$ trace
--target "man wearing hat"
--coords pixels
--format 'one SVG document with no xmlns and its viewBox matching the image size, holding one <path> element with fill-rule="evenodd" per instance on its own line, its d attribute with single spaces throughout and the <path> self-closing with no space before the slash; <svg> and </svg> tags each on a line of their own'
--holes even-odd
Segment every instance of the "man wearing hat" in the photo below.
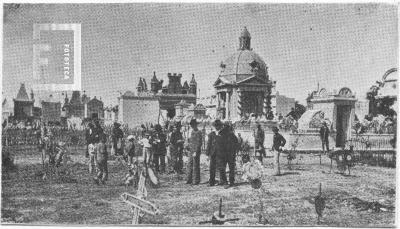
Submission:
<svg viewBox="0 0 400 229">
<path fill-rule="evenodd" d="M 275 170 L 274 175 L 280 175 L 280 167 L 279 160 L 280 152 L 282 151 L 282 147 L 286 144 L 286 141 L 284 137 L 280 134 L 279 135 L 279 130 L 277 127 L 273 127 L 272 129 L 274 133 L 273 140 L 273 144 L 272 148 L 274 155 L 274 161 L 275 165 L 274 166 Z"/>
<path fill-rule="evenodd" d="M 112 136 L 113 146 L 115 154 L 116 155 L 122 155 L 123 153 L 123 148 L 124 150 L 122 143 L 123 145 L 123 132 L 120 128 L 121 124 L 117 122 L 114 122 L 114 125 L 112 131 Z"/>
<path fill-rule="evenodd" d="M 169 146 L 171 157 L 172 170 L 177 173 L 182 173 L 182 167 L 180 163 L 181 163 L 182 159 L 182 152 L 184 140 L 183 136 L 180 130 L 181 126 L 180 122 L 177 122 L 173 127 L 169 142 Z"/>
<path fill-rule="evenodd" d="M 224 185 L 227 184 L 226 170 L 226 166 L 228 163 L 229 171 L 229 185 L 230 187 L 234 186 L 235 182 L 235 165 L 236 153 L 238 149 L 238 142 L 237 138 L 234 133 L 233 127 L 230 123 L 226 123 L 218 130 L 217 145 L 217 165 L 220 175 L 220 185 Z"/>
<path fill-rule="evenodd" d="M 190 122 L 190 127 L 191 127 L 185 147 L 188 152 L 189 156 L 188 171 L 187 184 L 199 185 L 200 181 L 200 158 L 202 142 L 202 132 L 197 128 L 198 124 L 196 119 L 192 119 Z"/>
<path fill-rule="evenodd" d="M 324 120 L 320 129 L 320 131 L 319 131 L 322 144 L 322 148 L 324 155 L 326 150 L 329 154 L 329 129 L 327 125 L 327 121 Z"/>
<path fill-rule="evenodd" d="M 163 132 L 162 128 L 160 124 L 156 124 L 154 128 L 155 129 L 154 140 L 153 142 L 154 146 L 153 161 L 155 168 L 156 171 L 161 173 L 165 173 L 165 156 L 167 152 L 166 147 L 166 141 L 167 137 L 166 136 Z M 161 169 L 160 167 L 161 164 Z"/>
</svg>

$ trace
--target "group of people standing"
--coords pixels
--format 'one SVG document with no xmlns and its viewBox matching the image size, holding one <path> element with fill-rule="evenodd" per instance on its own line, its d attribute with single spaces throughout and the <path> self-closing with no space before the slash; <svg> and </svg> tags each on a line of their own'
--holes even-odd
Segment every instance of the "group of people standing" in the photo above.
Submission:
<svg viewBox="0 0 400 229">
<path fill-rule="evenodd" d="M 236 155 L 240 148 L 240 142 L 233 132 L 233 128 L 228 124 L 224 124 L 219 120 L 215 120 L 213 124 L 214 130 L 208 136 L 208 140 L 207 144 L 206 153 L 209 158 L 210 162 L 210 173 L 209 186 L 214 186 L 216 183 L 215 176 L 218 169 L 220 180 L 218 185 L 228 185 L 226 174 L 226 167 L 228 164 L 229 170 L 229 186 L 235 186 L 235 175 Z"/>
<path fill-rule="evenodd" d="M 204 131 L 199 130 L 197 119 L 192 119 L 189 124 L 190 128 L 185 137 L 181 130 L 182 127 L 180 121 L 170 125 L 166 130 L 161 125 L 157 124 L 152 129 L 143 131 L 140 139 L 132 135 L 127 136 L 125 143 L 124 138 L 124 134 L 119 123 L 114 123 L 111 136 L 112 144 L 112 148 L 116 156 L 120 156 L 130 165 L 134 164 L 134 157 L 138 155 L 135 145 L 141 145 L 143 150 L 143 160 L 147 165 L 151 165 L 158 174 L 169 173 L 183 174 L 183 155 L 188 156 L 186 184 L 196 185 L 200 184 L 200 159 L 204 137 Z M 209 186 L 219 185 L 228 186 L 235 186 L 236 157 L 242 146 L 243 141 L 240 135 L 236 136 L 232 126 L 228 123 L 224 123 L 220 120 L 215 120 L 212 125 L 212 129 L 208 136 L 206 144 L 206 154 L 209 160 Z M 88 147 L 86 155 L 89 160 L 89 172 L 93 173 L 96 166 L 97 173 L 94 179 L 97 184 L 101 183 L 105 184 L 108 176 L 107 161 L 108 160 L 106 142 L 107 138 L 99 122 L 95 120 L 94 124 L 90 123 L 86 132 L 86 139 Z M 259 124 L 255 133 L 255 149 L 259 154 L 260 161 L 265 156 L 264 141 L 264 132 Z M 276 127 L 272 146 L 273 151 L 280 152 L 286 141 L 278 132 Z M 168 168 L 166 168 L 166 157 L 169 150 L 169 155 Z M 226 169 L 227 165 L 229 169 L 229 179 L 227 178 Z M 219 174 L 219 181 L 216 180 L 217 171 Z M 276 158 L 279 164 L 279 154 Z"/>
<path fill-rule="evenodd" d="M 169 133 L 163 129 L 160 124 L 156 124 L 153 128 L 149 129 L 142 127 L 143 131 L 142 131 L 140 139 L 136 139 L 132 134 L 127 137 L 127 142 L 125 145 L 123 140 L 124 138 L 123 132 L 120 128 L 121 124 L 115 122 L 112 132 L 112 146 L 116 156 L 122 156 L 125 161 L 130 165 L 133 164 L 133 158 L 138 155 L 135 146 L 135 142 L 142 147 L 142 154 L 144 162 L 148 164 L 152 164 L 157 172 L 162 174 L 167 172 L 172 173 L 170 172 L 182 173 L 183 161 L 183 145 L 184 141 L 182 133 L 180 131 L 181 127 L 180 123 L 177 123 L 170 128 L 171 132 Z M 167 146 L 169 149 L 171 158 L 170 167 L 170 171 L 167 171 L 166 164 Z"/>
</svg>

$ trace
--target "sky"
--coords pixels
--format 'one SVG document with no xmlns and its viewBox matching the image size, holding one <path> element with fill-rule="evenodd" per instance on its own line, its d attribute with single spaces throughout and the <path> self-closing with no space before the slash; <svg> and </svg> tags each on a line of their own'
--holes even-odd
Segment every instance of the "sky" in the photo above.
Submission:
<svg viewBox="0 0 400 229">
<path fill-rule="evenodd" d="M 238 49 L 240 33 L 245 25 L 252 36 L 251 47 L 267 63 L 270 79 L 277 81 L 276 89 L 282 95 L 294 98 L 304 104 L 308 93 L 317 89 L 317 84 L 330 90 L 337 90 L 345 86 L 350 88 L 359 99 L 364 99 L 367 91 L 376 80 L 380 80 L 385 71 L 397 66 L 398 61 L 397 10 L 395 5 L 385 4 L 249 4 L 242 3 L 230 4 L 202 4 L 130 3 L 128 4 L 22 4 L 19 8 L 5 12 L 3 30 L 3 97 L 11 100 L 17 93 L 21 82 L 25 82 L 29 94 L 33 81 L 33 25 L 41 23 L 80 23 L 82 30 L 81 41 L 82 89 L 90 96 L 101 97 L 106 106 L 116 105 L 119 92 L 135 91 L 140 77 L 145 77 L 149 85 L 154 70 L 159 79 L 167 80 L 167 73 L 182 73 L 183 80 L 189 80 L 194 73 L 202 97 L 214 94 L 213 84 L 217 78 L 220 71 L 219 64 Z M 51 93 L 60 97 L 60 92 L 36 92 L 37 101 Z"/>
</svg>

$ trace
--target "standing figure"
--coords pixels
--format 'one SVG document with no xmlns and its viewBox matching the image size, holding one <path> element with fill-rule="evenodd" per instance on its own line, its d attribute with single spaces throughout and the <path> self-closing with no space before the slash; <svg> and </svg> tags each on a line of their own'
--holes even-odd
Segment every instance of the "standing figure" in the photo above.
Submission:
<svg viewBox="0 0 400 229">
<path fill-rule="evenodd" d="M 120 128 L 121 124 L 117 122 L 114 122 L 114 126 L 112 130 L 112 137 L 113 147 L 115 155 L 121 156 L 123 153 L 123 148 L 124 150 L 123 143 L 123 132 Z"/>
<path fill-rule="evenodd" d="M 279 160 L 281 150 L 282 152 L 282 147 L 286 144 L 286 140 L 285 139 L 282 135 L 278 133 L 279 131 L 280 130 L 276 127 L 273 127 L 274 136 L 273 137 L 273 144 L 272 148 L 274 155 L 274 166 L 275 172 L 274 170 L 274 175 L 280 175 L 280 165 Z"/>
<path fill-rule="evenodd" d="M 103 134 L 104 133 L 103 128 L 102 128 L 100 123 L 99 120 L 95 120 L 94 130 L 94 134 L 93 139 L 94 143 L 96 144 L 100 143 L 101 137 Z"/>
<path fill-rule="evenodd" d="M 172 134 L 171 135 L 169 143 L 169 148 L 171 157 L 172 171 L 176 172 L 177 173 L 182 173 L 182 168 L 180 163 L 182 160 L 182 152 L 184 140 L 181 131 L 180 133 L 180 129 L 181 127 L 179 122 L 174 125 Z"/>
<path fill-rule="evenodd" d="M 218 132 L 216 139 L 216 151 L 217 167 L 219 171 L 220 177 L 220 181 L 219 185 L 227 185 L 226 170 L 226 166 L 228 163 L 229 171 L 229 182 L 230 182 L 229 186 L 234 186 L 235 178 L 234 180 L 235 172 L 235 160 L 237 148 L 237 139 L 229 125 L 224 126 L 221 121 L 217 120 L 215 122 L 215 127 Z"/>
<path fill-rule="evenodd" d="M 140 140 L 139 143 L 143 148 L 143 154 L 144 162 L 147 166 L 148 165 L 152 157 L 152 152 L 151 148 L 152 148 L 151 144 L 151 140 L 150 133 L 146 132 L 145 135 L 145 137 Z"/>
<path fill-rule="evenodd" d="M 165 157 L 167 152 L 166 147 L 167 138 L 165 134 L 163 132 L 162 128 L 160 124 L 156 124 L 158 125 L 155 125 L 155 138 L 153 142 L 154 146 L 153 159 L 154 166 L 156 171 L 161 173 L 165 173 Z M 161 164 L 161 169 L 160 167 Z"/>
<path fill-rule="evenodd" d="M 89 173 L 92 174 L 96 168 L 96 145 L 93 143 L 92 143 L 88 145 L 89 161 L 88 159 Z"/>
<path fill-rule="evenodd" d="M 257 128 L 255 132 L 255 155 L 262 164 L 262 159 L 265 153 L 264 145 L 265 135 L 264 131 L 261 127 L 260 123 L 257 123 Z"/>
<path fill-rule="evenodd" d="M 217 135 L 215 131 L 213 129 L 208 135 L 208 139 L 206 149 L 206 154 L 209 158 L 210 165 L 209 166 L 210 171 L 209 186 L 214 186 L 215 184 L 216 169 L 217 165 L 216 156 L 216 145 Z M 216 120 L 213 124 L 214 128 L 216 128 L 216 125 L 219 125 L 217 121 L 221 122 L 218 120 Z"/>
<path fill-rule="evenodd" d="M 96 157 L 97 175 L 94 179 L 95 183 L 98 184 L 100 182 L 104 185 L 108 178 L 108 168 L 107 164 L 108 158 L 107 148 L 106 144 L 107 138 L 105 134 L 100 135 L 100 141 L 97 145 L 96 149 Z"/>
<path fill-rule="evenodd" d="M 143 123 L 141 126 L 141 131 L 140 135 L 141 133 L 141 138 L 145 138 L 145 133 L 146 135 L 147 129 L 146 127 Z"/>
<path fill-rule="evenodd" d="M 326 151 L 329 153 L 329 136 L 330 132 L 326 121 L 325 122 L 324 120 L 319 132 L 322 144 L 322 149 L 324 155 Z"/>
<path fill-rule="evenodd" d="M 95 120 L 95 123 L 93 131 L 91 137 L 91 142 L 92 148 L 91 150 L 89 145 L 89 172 L 91 173 L 95 172 L 93 170 L 93 168 L 97 168 L 97 164 L 96 166 L 97 161 L 96 157 L 97 155 L 96 150 L 102 139 L 104 133 L 102 128 L 98 120 Z"/>
<path fill-rule="evenodd" d="M 185 147 L 189 154 L 188 171 L 187 184 L 199 185 L 200 181 L 200 158 L 202 142 L 202 134 L 200 130 L 197 128 L 198 124 L 195 118 L 190 121 L 190 125 L 191 129 L 188 135 L 188 139 L 186 143 L 186 147 Z"/>
<path fill-rule="evenodd" d="M 133 158 L 135 155 L 135 150 L 134 137 L 133 135 L 129 135 L 127 138 L 128 143 L 126 144 L 124 157 L 128 158 L 126 159 L 129 165 L 133 165 Z"/>
<path fill-rule="evenodd" d="M 89 168 L 89 172 L 92 173 L 94 162 L 92 161 L 94 158 L 93 153 L 94 155 L 94 125 L 91 123 L 89 123 L 86 130 L 85 134 L 86 146 L 86 150 L 85 157 L 88 158 Z"/>
</svg>

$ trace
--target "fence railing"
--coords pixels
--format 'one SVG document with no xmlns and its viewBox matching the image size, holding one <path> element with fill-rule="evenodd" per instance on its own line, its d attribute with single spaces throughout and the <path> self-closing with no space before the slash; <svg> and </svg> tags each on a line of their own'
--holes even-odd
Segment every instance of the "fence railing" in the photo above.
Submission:
<svg viewBox="0 0 400 229">
<path fill-rule="evenodd" d="M 354 150 L 373 150 L 371 149 L 378 150 L 392 150 L 394 149 L 392 145 L 392 143 L 394 136 L 393 134 L 365 134 L 361 135 L 358 135 L 352 136 L 352 138 L 348 140 L 347 145 L 351 145 L 354 146 Z"/>
<path fill-rule="evenodd" d="M 25 145 L 38 145 L 40 142 L 40 131 L 32 129 L 3 129 L 2 136 L 2 146 Z M 52 138 L 56 141 L 61 141 L 66 142 L 67 145 L 71 145 L 82 146 L 86 144 L 85 134 L 85 130 L 72 130 L 57 128 L 52 129 L 48 129 L 51 134 Z M 124 128 L 123 131 L 125 137 L 129 135 L 133 135 L 137 137 L 141 134 L 137 129 L 132 129 Z M 111 136 L 112 128 L 105 128 L 104 132 L 108 135 L 107 144 L 111 144 Z"/>
</svg>

